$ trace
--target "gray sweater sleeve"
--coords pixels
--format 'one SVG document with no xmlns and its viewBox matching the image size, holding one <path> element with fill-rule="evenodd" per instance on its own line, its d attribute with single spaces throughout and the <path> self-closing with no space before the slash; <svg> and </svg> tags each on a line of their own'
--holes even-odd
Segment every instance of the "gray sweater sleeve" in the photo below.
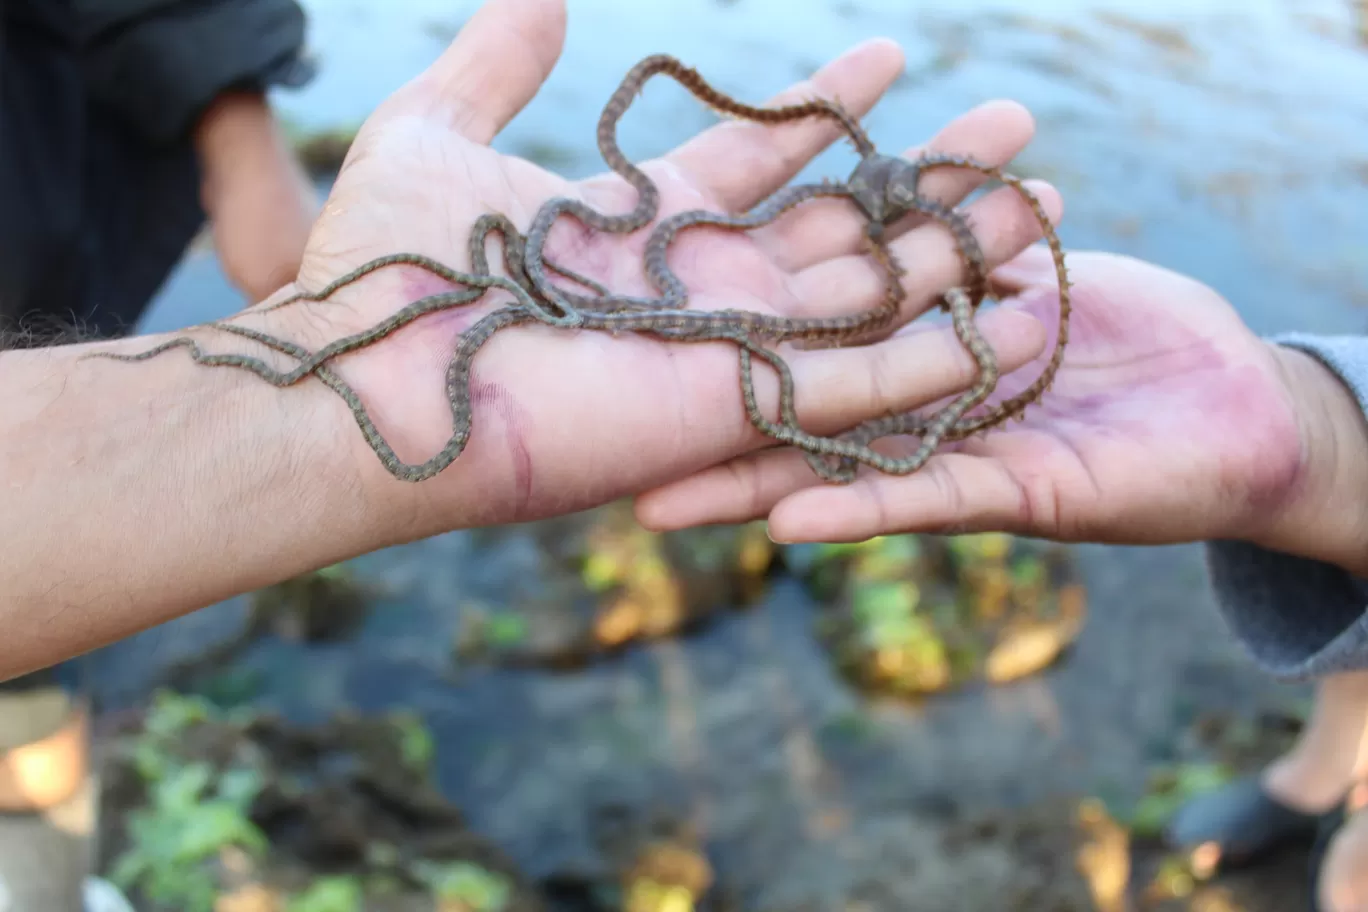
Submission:
<svg viewBox="0 0 1368 912">
<path fill-rule="evenodd" d="M 1277 677 L 1293 680 L 1314 678 L 1337 672 L 1368 669 L 1368 582 L 1332 565 L 1267 550 L 1244 542 L 1218 541 L 1207 544 L 1207 561 L 1220 610 L 1236 637 L 1263 668 Z M 1368 337 L 1291 334 L 1272 337 L 1270 341 L 1301 350 L 1321 361 L 1350 387 L 1360 406 L 1368 413 Z"/>
</svg>

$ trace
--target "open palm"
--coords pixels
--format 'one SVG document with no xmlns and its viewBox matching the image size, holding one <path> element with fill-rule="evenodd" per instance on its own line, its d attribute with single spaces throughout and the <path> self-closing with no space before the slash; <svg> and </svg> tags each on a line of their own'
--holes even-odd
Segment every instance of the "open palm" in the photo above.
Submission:
<svg viewBox="0 0 1368 912">
<path fill-rule="evenodd" d="M 668 527 L 769 515 L 771 534 L 782 540 L 858 540 L 885 533 L 999 530 L 1062 540 L 1151 543 L 1243 536 L 1257 532 L 1248 526 L 1291 492 L 1302 463 L 1302 437 L 1282 364 L 1272 347 L 1256 337 L 1217 293 L 1190 278 L 1127 257 L 1087 252 L 1068 255 L 1075 308 L 1066 358 L 1053 388 L 1024 418 L 934 457 L 920 474 L 899 478 L 867 473 L 847 488 L 818 487 L 804 465 L 785 454 L 762 453 L 647 494 L 638 503 L 638 515 L 651 526 Z M 1056 324 L 1057 290 L 1047 252 L 1036 246 L 996 272 L 993 279 L 1015 293 L 1010 305 L 1038 315 L 1047 326 Z M 995 399 L 1022 389 L 1041 368 L 1038 362 L 1003 380 Z M 905 439 L 883 442 L 895 450 Z"/>
<path fill-rule="evenodd" d="M 451 470 L 416 488 L 436 527 L 449 527 L 459 503 L 464 524 L 525 520 L 590 506 L 692 473 L 764 444 L 744 418 L 735 349 L 728 345 L 667 344 L 644 338 L 530 326 L 500 333 L 480 352 L 472 381 L 474 428 L 467 448 Z M 297 286 L 315 290 L 373 257 L 412 251 L 464 269 L 470 227 L 484 212 L 503 212 L 524 231 L 539 206 L 552 196 L 577 196 L 604 213 L 623 213 L 636 206 L 635 190 L 611 173 L 573 184 L 522 159 L 494 152 L 487 144 L 539 89 L 559 53 L 565 27 L 563 0 L 489 0 L 438 62 L 386 101 L 361 129 L 310 240 Z M 789 315 L 831 315 L 871 308 L 881 297 L 883 278 L 863 249 L 854 205 L 837 200 L 811 202 L 779 223 L 750 235 L 714 231 L 686 233 L 672 251 L 671 263 L 689 287 L 694 308 L 736 307 Z M 949 394 L 968 382 L 970 363 L 944 332 L 906 334 L 867 348 L 792 353 L 801 417 L 838 426 Z M 497 291 L 473 307 L 424 318 L 374 347 L 341 358 L 335 368 L 358 392 L 401 459 L 419 463 L 440 449 L 451 430 L 442 378 L 456 335 L 506 295 Z M 724 122 L 644 167 L 662 189 L 661 214 L 700 207 L 725 212 L 745 211 L 776 190 L 839 135 L 831 124 L 808 122 L 779 128 Z M 311 347 L 372 325 L 413 300 L 449 287 L 420 269 L 397 267 L 377 272 L 319 304 L 306 304 Z M 547 258 L 601 282 L 617 293 L 654 293 L 642 278 L 643 231 L 632 238 L 595 234 L 568 217 L 550 232 Z M 902 55 L 892 42 L 873 40 L 850 51 L 772 102 L 836 95 L 858 116 L 868 111 L 901 71 Z M 1032 119 L 1016 104 L 998 103 L 977 108 L 948 126 L 930 145 L 1001 165 L 1031 138 Z M 904 320 L 925 309 L 936 293 L 962 280 L 960 263 L 948 235 L 935 225 L 907 225 L 893 248 L 910 265 Z M 971 212 L 988 260 L 1000 264 L 1040 236 L 1027 208 L 1013 195 L 999 191 L 976 202 Z M 1009 314 L 986 329 L 1009 365 L 1034 356 L 1043 342 L 1043 329 L 1021 314 Z M 963 198 L 981 183 L 976 175 L 940 171 L 924 189 L 950 203 Z M 352 426 L 345 439 L 357 448 L 360 471 L 384 472 Z M 1057 219 L 1059 199 L 1047 185 L 1034 186 Z M 773 415 L 773 382 L 763 390 Z"/>
</svg>

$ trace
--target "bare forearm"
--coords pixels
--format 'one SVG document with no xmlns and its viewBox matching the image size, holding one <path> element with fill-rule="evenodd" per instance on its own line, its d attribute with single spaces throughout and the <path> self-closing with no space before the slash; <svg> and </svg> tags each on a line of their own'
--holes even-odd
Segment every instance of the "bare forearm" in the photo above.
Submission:
<svg viewBox="0 0 1368 912">
<path fill-rule="evenodd" d="M 388 544 L 393 530 L 367 495 L 351 447 L 340 441 L 336 402 L 318 384 L 302 384 L 286 394 L 239 371 L 204 368 L 173 352 L 137 365 L 79 357 L 98 348 L 140 351 L 165 337 L 146 337 L 126 342 L 0 353 L 0 484 L 5 505 L 0 514 L 0 680 L 70 657 L 217 601 Z"/>
<path fill-rule="evenodd" d="M 231 282 L 251 301 L 259 300 L 296 278 L 309 233 L 318 209 L 316 194 L 263 94 L 248 92 L 221 93 L 199 119 L 193 135 L 202 173 L 201 200 L 210 220 L 221 265 Z"/>
<path fill-rule="evenodd" d="M 193 132 L 195 148 L 204 172 L 206 204 L 214 202 L 219 182 L 236 167 L 257 167 L 260 160 L 273 157 L 287 145 L 264 94 L 256 91 L 233 91 L 220 94 L 205 110 L 196 123 Z"/>
</svg>

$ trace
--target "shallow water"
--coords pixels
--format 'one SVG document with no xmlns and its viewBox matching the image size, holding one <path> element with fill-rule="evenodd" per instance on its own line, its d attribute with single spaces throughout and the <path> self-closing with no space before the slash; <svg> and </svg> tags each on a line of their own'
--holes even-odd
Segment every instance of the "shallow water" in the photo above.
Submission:
<svg viewBox="0 0 1368 912">
<path fill-rule="evenodd" d="M 565 51 L 542 91 L 494 143 L 502 149 L 548 158 L 561 173 L 578 177 L 602 170 L 591 130 L 600 108 L 624 72 L 647 52 L 666 51 L 682 57 L 722 87 L 747 98 L 764 99 L 861 40 L 886 35 L 904 47 L 908 73 L 866 120 L 875 139 L 888 149 L 911 146 L 972 105 L 1001 96 L 1023 102 L 1038 118 L 1038 137 L 1014 166 L 1057 182 L 1067 201 L 1061 236 L 1070 247 L 1099 247 L 1144 257 L 1203 279 L 1231 298 L 1256 330 L 1356 331 L 1365 325 L 1355 305 L 1368 304 L 1368 56 L 1356 44 L 1350 3 L 1216 0 L 1189 14 L 1182 3 L 1061 0 L 1042 13 L 1039 4 L 972 2 L 907 4 L 901 0 L 813 3 L 778 0 L 693 0 L 627 5 L 611 0 L 570 0 Z M 477 4 L 421 0 L 400 5 L 341 0 L 307 2 L 320 74 L 309 88 L 276 97 L 284 116 L 307 129 L 359 123 L 384 97 L 431 62 Z M 635 159 L 663 152 L 713 119 L 680 89 L 653 84 L 622 124 L 622 146 Z M 236 304 L 207 264 L 188 263 L 161 295 L 145 327 L 154 331 L 204 319 Z M 853 153 L 838 146 L 814 160 L 803 176 L 846 173 Z"/>
<path fill-rule="evenodd" d="M 835 897 L 897 862 L 854 861 L 881 825 L 936 795 L 970 807 L 1076 790 L 1135 791 L 1148 764 L 1173 754 L 1177 727 L 1197 704 L 1246 705 L 1275 690 L 1234 651 L 1213 611 L 1196 548 L 1083 548 L 1093 616 L 1073 657 L 1038 679 L 988 693 L 972 691 L 936 701 L 924 710 L 866 706 L 833 673 L 809 634 L 810 607 L 791 584 L 775 588 L 763 604 L 687 640 L 641 648 L 575 676 L 487 671 L 454 679 L 448 656 L 461 598 L 497 598 L 522 566 L 517 532 L 477 560 L 472 535 L 457 533 L 356 560 L 364 572 L 408 587 L 382 603 L 357 641 L 309 648 L 270 640 L 244 660 L 266 674 L 266 700 L 307 718 L 347 701 L 365 710 L 413 705 L 438 734 L 442 784 L 476 822 L 537 874 L 584 853 L 584 796 L 603 790 L 644 799 L 671 783 L 713 808 L 714 829 L 741 881 L 778 904 L 787 889 Z M 921 141 L 952 116 L 983 100 L 1005 96 L 1025 103 L 1038 117 L 1038 138 L 1012 168 L 1056 181 L 1065 196 L 1064 243 L 1138 255 L 1202 279 L 1229 297 L 1256 331 L 1363 332 L 1368 314 L 1368 67 L 1348 3 L 1209 0 L 1196 14 L 1176 0 L 1036 4 L 886 0 L 838 3 L 571 0 L 567 47 L 544 90 L 494 144 L 544 158 L 572 177 L 600 170 L 591 124 L 622 73 L 647 52 L 672 52 L 742 98 L 764 99 L 858 40 L 881 35 L 899 40 L 907 54 L 907 75 L 866 121 L 878 143 L 892 149 Z M 477 4 L 411 0 L 403 5 L 310 0 L 311 38 L 322 67 L 315 85 L 277 100 L 289 119 L 312 128 L 353 123 L 434 58 Z M 137 697 L 159 667 L 231 628 L 242 606 L 231 602 L 148 633 L 100 656 L 105 694 L 113 704 Z M 209 255 L 190 256 L 157 299 L 143 329 L 160 331 L 220 316 L 241 306 Z M 652 87 L 623 124 L 623 146 L 636 159 L 663 151 L 712 119 L 678 90 Z M 829 805 L 843 807 L 853 823 L 829 840 L 795 836 L 793 821 Z M 855 744 L 820 734 L 851 714 L 869 717 L 878 736 Z M 693 707 L 696 743 L 673 741 L 666 708 L 682 700 Z M 815 161 L 805 175 L 845 173 L 850 150 L 835 148 Z M 844 865 L 812 864 L 833 851 L 846 858 Z"/>
</svg>

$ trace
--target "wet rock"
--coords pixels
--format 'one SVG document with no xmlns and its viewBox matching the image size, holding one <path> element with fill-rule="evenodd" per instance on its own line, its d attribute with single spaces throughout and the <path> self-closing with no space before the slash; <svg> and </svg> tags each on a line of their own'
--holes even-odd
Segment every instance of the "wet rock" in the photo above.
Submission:
<svg viewBox="0 0 1368 912">
<path fill-rule="evenodd" d="M 307 642 L 334 642 L 354 635 L 368 615 L 372 598 L 380 589 L 361 581 L 347 566 L 339 564 L 302 575 L 248 595 L 247 617 L 234 634 L 219 641 L 203 651 L 186 657 L 169 666 L 160 678 L 162 685 L 172 690 L 209 689 L 247 695 L 253 687 L 253 682 L 236 680 L 228 665 L 262 637 L 275 636 L 288 640 Z"/>
<path fill-rule="evenodd" d="M 900 536 L 879 538 L 860 544 L 807 547 L 786 552 L 786 564 L 795 570 L 813 595 L 829 607 L 818 625 L 840 668 L 855 681 L 871 690 L 913 696 L 940 692 L 977 678 L 998 685 L 1034 674 L 1054 662 L 1080 635 L 1085 618 L 1085 593 L 1068 551 L 1062 546 L 997 534 L 950 536 Z"/>
<path fill-rule="evenodd" d="M 265 713 L 221 713 L 203 701 L 163 693 L 142 718 L 128 719 L 112 743 L 104 771 L 102 845 L 111 874 L 146 912 L 246 912 L 257 909 L 338 908 L 323 904 L 325 897 L 353 897 L 358 912 L 398 912 L 438 907 L 446 912 L 539 912 L 546 907 L 512 862 L 497 848 L 469 830 L 461 813 L 438 793 L 430 779 L 431 745 L 420 725 L 406 717 L 371 719 L 340 714 L 325 725 L 300 729 Z"/>
<path fill-rule="evenodd" d="M 536 546 L 536 557 L 503 605 L 467 601 L 462 607 L 462 627 L 453 649 L 457 662 L 492 661 L 504 665 L 573 669 L 642 640 L 652 640 L 691 631 L 723 612 L 748 605 L 762 594 L 777 555 L 761 524 L 709 527 L 662 534 L 647 531 L 634 520 L 629 502 L 619 502 L 571 517 L 538 523 L 510 533 L 485 533 L 481 540 L 487 548 L 507 545 L 507 535 L 529 535 Z"/>
<path fill-rule="evenodd" d="M 291 579 L 252 594 L 253 613 L 262 619 L 260 626 L 285 639 L 308 642 L 329 641 L 345 638 L 355 632 L 368 612 L 370 590 L 344 565 L 337 565 Z"/>
<path fill-rule="evenodd" d="M 548 898 L 556 900 L 556 906 L 595 912 L 738 912 L 741 907 L 729 890 L 718 884 L 715 869 L 698 829 L 688 812 L 659 799 L 645 804 L 606 802 L 591 808 L 589 828 L 598 854 L 589 862 L 554 873 L 541 884 Z"/>
</svg>

